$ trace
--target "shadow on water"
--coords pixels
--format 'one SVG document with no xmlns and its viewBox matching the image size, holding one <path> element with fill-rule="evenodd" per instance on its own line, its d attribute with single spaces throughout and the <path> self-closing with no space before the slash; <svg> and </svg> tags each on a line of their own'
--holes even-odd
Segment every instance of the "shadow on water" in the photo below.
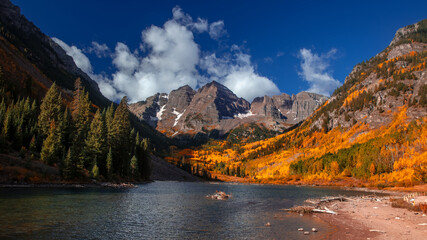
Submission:
<svg viewBox="0 0 427 240">
<path fill-rule="evenodd" d="M 325 188 L 267 185 L 247 185 L 220 183 L 155 182 L 141 185 L 136 188 L 119 190 L 115 189 L 84 188 L 80 189 L 62 188 L 8 188 L 0 189 L 0 239 L 153 239 L 261 239 L 293 239 L 301 237 L 301 233 L 295 230 L 300 227 L 309 228 L 315 227 L 319 229 L 318 233 L 310 235 L 310 239 L 320 239 L 333 228 L 313 217 L 281 212 L 278 210 L 301 204 L 305 199 L 339 194 L 349 196 L 368 194 L 367 193 Z M 233 195 L 231 199 L 223 201 L 204 198 L 208 194 L 213 194 L 217 189 Z M 264 226 L 266 222 L 271 222 L 271 227 Z"/>
</svg>

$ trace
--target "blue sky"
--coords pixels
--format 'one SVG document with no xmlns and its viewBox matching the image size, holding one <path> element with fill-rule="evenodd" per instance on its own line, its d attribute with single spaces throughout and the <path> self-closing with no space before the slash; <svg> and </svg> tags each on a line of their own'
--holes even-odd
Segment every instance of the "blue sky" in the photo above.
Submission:
<svg viewBox="0 0 427 240">
<path fill-rule="evenodd" d="M 125 94 L 133 101 L 142 100 L 158 91 L 167 92 L 184 84 L 197 88 L 207 82 L 215 80 L 224 84 L 238 95 L 250 101 L 256 96 L 277 94 L 281 92 L 292 94 L 307 90 L 329 95 L 344 79 L 354 65 L 375 55 L 388 45 L 398 28 L 417 22 L 427 17 L 427 1 L 233 1 L 146 1 L 128 0 L 124 1 L 100 0 L 48 1 L 12 0 L 26 17 L 37 25 L 43 32 L 52 37 L 71 55 L 79 66 L 98 82 L 104 95 L 115 101 Z"/>
</svg>

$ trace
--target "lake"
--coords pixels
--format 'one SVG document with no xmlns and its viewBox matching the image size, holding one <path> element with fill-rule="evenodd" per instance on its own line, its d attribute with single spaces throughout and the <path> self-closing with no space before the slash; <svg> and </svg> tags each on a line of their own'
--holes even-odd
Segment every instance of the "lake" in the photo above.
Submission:
<svg viewBox="0 0 427 240">
<path fill-rule="evenodd" d="M 220 183 L 166 182 L 141 183 L 137 188 L 125 189 L 91 188 L 0 188 L 0 239 L 7 239 L 300 239 L 321 239 L 333 231 L 333 227 L 312 216 L 281 212 L 280 209 L 302 204 L 305 199 L 339 194 L 347 196 L 364 195 L 368 193 L 327 188 L 272 185 L 251 185 Z M 214 193 L 217 189 L 233 195 L 231 199 L 223 201 L 207 199 L 205 195 Z M 320 231 L 306 236 L 296 230 L 300 227 L 307 229 L 317 227 Z M 266 222 L 271 222 L 271 227 L 265 227 Z"/>
</svg>

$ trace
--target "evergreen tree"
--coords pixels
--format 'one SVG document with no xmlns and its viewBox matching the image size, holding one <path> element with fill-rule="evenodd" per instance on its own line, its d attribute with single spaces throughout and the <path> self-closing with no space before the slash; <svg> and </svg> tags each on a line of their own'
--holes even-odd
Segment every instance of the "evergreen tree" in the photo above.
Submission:
<svg viewBox="0 0 427 240">
<path fill-rule="evenodd" d="M 139 174 L 138 169 L 138 161 L 135 155 L 131 158 L 130 165 L 130 169 L 132 178 L 136 179 L 136 177 L 137 179 Z"/>
<path fill-rule="evenodd" d="M 72 121 L 70 112 L 68 108 L 67 106 L 63 114 L 61 125 L 60 127 L 62 135 L 62 144 L 65 150 L 71 147 L 70 145 L 72 132 L 72 128 L 71 125 Z"/>
<path fill-rule="evenodd" d="M 75 167 L 73 162 L 71 150 L 69 148 L 68 150 L 66 156 L 63 162 L 62 177 L 67 180 L 72 179 L 74 178 L 75 174 Z"/>
<path fill-rule="evenodd" d="M 71 115 L 74 123 L 73 140 L 73 146 L 74 150 L 78 155 L 79 162 L 78 166 L 80 169 L 84 169 L 88 167 L 91 163 L 86 157 L 84 153 L 85 143 L 89 129 L 90 123 L 90 109 L 91 103 L 89 99 L 88 93 L 85 92 L 84 88 L 81 87 L 79 79 L 77 79 L 76 84 L 76 88 L 73 94 L 73 98 Z"/>
<path fill-rule="evenodd" d="M 3 95 L 0 103 L 0 133 L 4 132 L 3 131 L 3 126 L 5 118 L 7 108 L 6 107 L 5 101 Z"/>
<path fill-rule="evenodd" d="M 84 90 L 82 84 L 81 86 L 81 82 L 80 78 L 76 78 L 74 86 L 73 99 L 71 103 L 71 115 L 74 121 L 75 120 L 78 118 L 78 117 L 81 111 L 80 112 L 81 106 L 81 102 L 82 97 L 84 94 Z"/>
<path fill-rule="evenodd" d="M 141 163 L 139 168 L 140 170 L 141 177 L 147 180 L 150 179 L 151 174 L 152 170 L 152 164 L 151 160 L 149 147 L 150 143 L 149 144 L 149 139 L 143 139 L 140 144 L 141 145 L 140 147 L 142 151 L 142 153 L 139 159 L 141 160 L 139 162 Z"/>
<path fill-rule="evenodd" d="M 126 177 L 128 174 L 128 169 L 130 157 L 129 154 L 131 150 L 130 141 L 130 136 L 131 128 L 129 117 L 129 112 L 127 102 L 127 98 L 128 97 L 124 96 L 121 101 L 114 115 L 112 130 L 113 156 L 113 165 L 115 169 L 122 177 Z"/>
<path fill-rule="evenodd" d="M 108 177 L 111 178 L 113 173 L 113 159 L 112 150 L 110 146 L 109 151 L 107 155 L 106 161 L 107 173 Z"/>
<path fill-rule="evenodd" d="M 105 125 L 102 119 L 102 115 L 98 109 L 91 123 L 90 128 L 87 139 L 85 141 L 85 152 L 86 162 L 88 162 L 92 159 L 105 159 L 106 147 L 106 134 Z M 105 163 L 100 163 L 100 168 L 105 168 L 106 164 Z"/>
<path fill-rule="evenodd" d="M 107 108 L 105 115 L 105 121 L 107 132 L 107 143 L 108 147 L 112 147 L 113 143 L 112 144 L 113 138 L 113 130 L 114 112 L 115 112 L 113 103 L 111 103 L 110 107 Z"/>
<path fill-rule="evenodd" d="M 41 160 L 47 164 L 52 165 L 58 162 L 58 159 L 60 159 L 62 146 L 61 143 L 61 134 L 59 130 L 60 130 L 58 124 L 55 123 L 55 121 L 51 121 L 51 124 L 48 135 L 44 142 L 43 141 L 43 146 L 41 152 Z"/>
<path fill-rule="evenodd" d="M 12 114 L 12 108 L 13 107 L 9 106 L 6 112 L 5 117 L 3 124 L 2 134 L 6 139 L 11 140 L 12 138 L 12 122 L 13 118 Z"/>
<path fill-rule="evenodd" d="M 93 178 L 97 179 L 99 176 L 99 169 L 97 163 L 96 158 L 95 158 L 91 172 L 91 174 L 92 178 Z"/>
<path fill-rule="evenodd" d="M 38 124 L 39 132 L 42 136 L 43 139 L 48 136 L 51 123 L 53 121 L 57 123 L 59 118 L 62 117 L 62 98 L 59 92 L 59 89 L 54 82 L 51 87 L 46 94 L 44 98 L 40 107 L 40 113 L 38 119 Z"/>
</svg>

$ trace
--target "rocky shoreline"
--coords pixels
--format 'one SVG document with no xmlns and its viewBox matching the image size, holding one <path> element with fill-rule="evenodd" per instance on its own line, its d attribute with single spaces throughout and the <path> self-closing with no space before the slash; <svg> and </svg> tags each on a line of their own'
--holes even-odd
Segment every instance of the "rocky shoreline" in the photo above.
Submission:
<svg viewBox="0 0 427 240">
<path fill-rule="evenodd" d="M 421 212 L 417 211 L 409 211 L 408 209 L 392 207 L 392 200 L 395 196 L 371 196 L 353 197 L 344 201 L 340 201 L 336 199 L 329 201 L 325 201 L 318 205 L 320 202 L 315 203 L 317 209 L 320 205 L 329 210 L 331 214 L 313 212 L 312 216 L 317 217 L 334 227 L 334 231 L 328 233 L 327 239 L 423 239 L 427 234 L 427 216 Z"/>
</svg>

